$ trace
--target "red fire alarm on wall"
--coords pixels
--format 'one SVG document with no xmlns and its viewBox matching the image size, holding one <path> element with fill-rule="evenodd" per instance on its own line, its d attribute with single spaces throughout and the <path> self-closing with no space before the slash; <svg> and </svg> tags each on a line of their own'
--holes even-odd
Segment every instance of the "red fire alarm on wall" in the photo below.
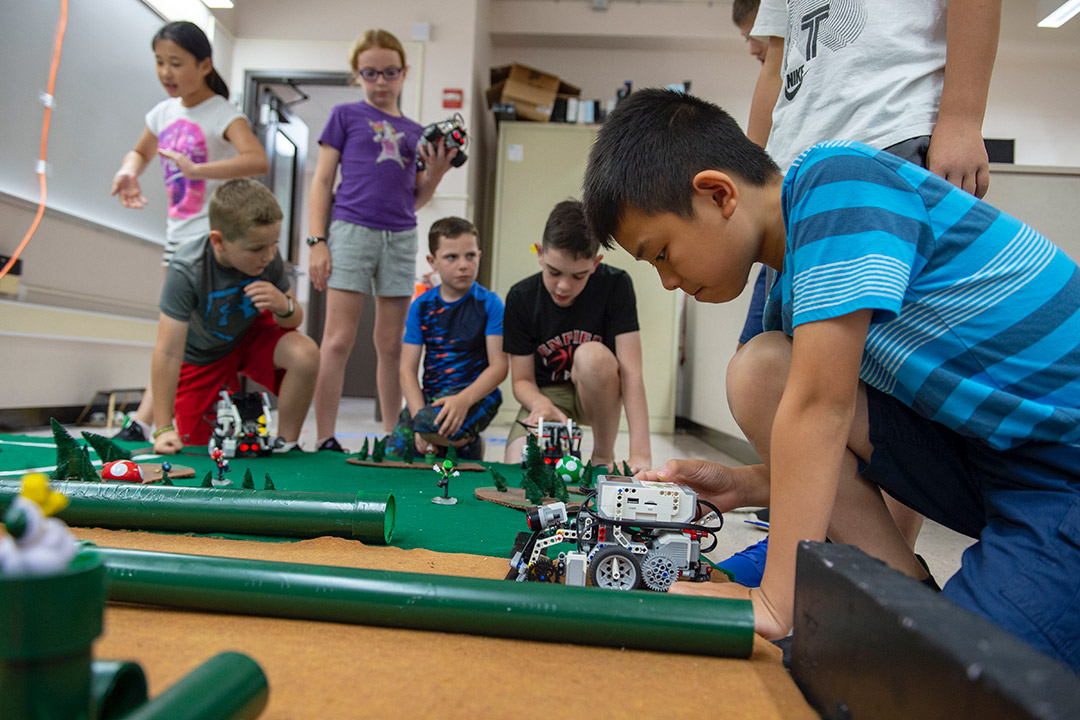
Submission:
<svg viewBox="0 0 1080 720">
<path fill-rule="evenodd" d="M 442 92 L 442 107 L 445 109 L 461 109 L 463 106 L 463 89 L 444 89 Z"/>
</svg>

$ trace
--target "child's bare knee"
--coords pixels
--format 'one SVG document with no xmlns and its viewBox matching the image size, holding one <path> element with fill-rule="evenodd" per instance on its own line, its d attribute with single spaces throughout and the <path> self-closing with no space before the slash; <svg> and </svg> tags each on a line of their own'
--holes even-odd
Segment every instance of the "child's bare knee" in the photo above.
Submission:
<svg viewBox="0 0 1080 720">
<path fill-rule="evenodd" d="M 613 352 L 602 343 L 593 341 L 581 344 L 574 353 L 571 377 L 574 383 L 586 382 L 591 383 L 618 376 L 619 368 L 618 361 Z"/>
<path fill-rule="evenodd" d="M 296 333 L 289 333 L 280 340 L 275 351 L 275 366 L 290 371 L 298 371 L 306 373 L 318 373 L 320 354 L 319 346 L 310 337 Z"/>
<path fill-rule="evenodd" d="M 791 360 L 791 340 L 781 332 L 767 332 L 754 337 L 735 354 L 728 366 L 726 380 L 728 400 L 733 413 L 747 402 L 756 402 L 767 395 L 766 389 L 782 389 L 786 382 Z"/>
</svg>

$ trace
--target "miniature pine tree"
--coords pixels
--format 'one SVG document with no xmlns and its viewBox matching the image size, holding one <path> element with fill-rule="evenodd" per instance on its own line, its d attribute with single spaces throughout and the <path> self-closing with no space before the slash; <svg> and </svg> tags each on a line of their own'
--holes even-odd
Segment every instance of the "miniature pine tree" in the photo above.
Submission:
<svg viewBox="0 0 1080 720">
<path fill-rule="evenodd" d="M 493 478 L 494 486 L 498 492 L 506 492 L 508 485 L 506 478 L 499 473 L 494 467 L 490 467 L 489 470 Z"/>
<path fill-rule="evenodd" d="M 252 474 L 250 468 L 247 468 L 241 485 L 241 489 L 254 489 L 254 483 Z"/>
<path fill-rule="evenodd" d="M 536 482 L 531 479 L 527 472 L 522 478 L 522 489 L 524 490 L 526 498 L 530 503 L 537 505 L 541 504 L 544 496 L 543 492 Z"/>
<path fill-rule="evenodd" d="M 569 500 L 569 493 L 564 481 L 553 472 L 550 473 L 553 480 L 554 489 L 552 496 L 558 500 L 565 503 Z"/>
<path fill-rule="evenodd" d="M 76 477 L 77 480 L 92 482 L 100 482 L 101 478 L 94 467 L 89 455 L 89 449 L 83 446 L 80 453 L 80 459 Z"/>
<path fill-rule="evenodd" d="M 82 434 L 84 439 L 93 447 L 102 462 L 106 463 L 121 459 L 126 460 L 130 460 L 132 456 L 130 452 L 122 448 L 110 440 L 110 439 L 98 434 L 84 431 Z"/>
<path fill-rule="evenodd" d="M 581 483 L 580 487 L 587 489 L 592 487 L 593 479 L 593 469 L 591 465 L 591 460 L 586 463 L 586 464 L 583 470 Z"/>
<path fill-rule="evenodd" d="M 522 488 L 526 490 L 526 495 L 530 502 L 539 503 L 539 499 L 545 495 L 548 482 L 548 476 L 549 469 L 543 461 L 535 435 L 530 433 L 527 438 L 525 457 L 525 468 L 523 474 Z M 533 500 L 529 493 L 530 483 L 536 490 L 538 499 Z"/>
<path fill-rule="evenodd" d="M 371 457 L 374 462 L 379 463 L 383 463 L 385 456 L 385 446 L 383 440 L 376 439 L 374 442 L 374 448 Z"/>
<path fill-rule="evenodd" d="M 370 454 L 368 438 L 365 437 L 363 444 L 359 452 L 359 456 L 361 460 L 366 460 Z"/>
<path fill-rule="evenodd" d="M 459 459 L 456 448 L 452 445 L 449 445 L 445 456 L 446 459 L 451 461 L 455 466 L 459 463 Z"/>
<path fill-rule="evenodd" d="M 624 459 L 622 467 L 623 476 L 627 477 L 633 477 L 633 474 L 628 464 Z"/>
<path fill-rule="evenodd" d="M 273 482 L 269 473 L 266 473 L 265 476 L 264 490 L 277 490 Z"/>
<path fill-rule="evenodd" d="M 170 478 L 166 475 L 163 475 L 162 480 L 162 485 L 165 486 L 174 486 L 174 484 Z"/>
<path fill-rule="evenodd" d="M 54 439 L 56 446 L 56 469 L 53 473 L 52 477 L 59 480 L 64 480 L 80 477 L 79 470 L 82 463 L 83 454 L 79 445 L 69 433 L 52 417 L 50 420 Z"/>
<path fill-rule="evenodd" d="M 403 462 L 410 465 L 414 462 L 415 456 L 415 445 L 411 438 L 404 444 L 404 446 L 402 457 Z"/>
<path fill-rule="evenodd" d="M 209 488 L 213 487 L 212 480 L 212 474 L 209 470 L 204 477 L 200 487 Z"/>
</svg>

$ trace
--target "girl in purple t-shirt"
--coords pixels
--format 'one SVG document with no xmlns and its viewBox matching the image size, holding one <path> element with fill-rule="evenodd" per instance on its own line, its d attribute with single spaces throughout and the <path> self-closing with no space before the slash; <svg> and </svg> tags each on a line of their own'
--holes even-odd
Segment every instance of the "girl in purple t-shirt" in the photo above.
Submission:
<svg viewBox="0 0 1080 720">
<path fill-rule="evenodd" d="M 414 286 L 417 243 L 415 211 L 429 201 L 457 151 L 421 142 L 422 126 L 402 116 L 397 103 L 407 71 L 404 49 L 395 36 L 383 30 L 368 30 L 355 41 L 350 57 L 351 68 L 365 92 L 363 101 L 335 106 L 320 139 L 320 149 L 309 200 L 310 279 L 317 290 L 326 290 L 326 307 L 315 406 L 319 450 L 343 451 L 334 434 L 346 366 L 354 341 L 366 294 L 375 296 L 376 306 L 373 339 L 377 357 L 377 384 L 385 431 L 392 432 L 402 403 L 399 368 L 405 322 Z M 340 164 L 342 178 L 334 197 L 333 184 Z M 333 218 L 328 218 L 332 197 L 334 202 Z M 426 167 L 419 171 L 417 159 Z"/>
</svg>

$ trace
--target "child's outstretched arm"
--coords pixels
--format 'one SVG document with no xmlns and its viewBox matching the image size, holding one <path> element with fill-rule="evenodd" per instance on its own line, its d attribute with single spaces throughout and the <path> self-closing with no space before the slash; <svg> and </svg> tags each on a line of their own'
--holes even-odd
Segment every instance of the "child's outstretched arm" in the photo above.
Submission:
<svg viewBox="0 0 1080 720">
<path fill-rule="evenodd" d="M 455 395 L 445 396 L 434 401 L 431 405 L 441 408 L 435 421 L 441 435 L 450 438 L 461 428 L 471 407 L 493 391 L 505 379 L 508 369 L 508 361 L 506 353 L 502 349 L 503 335 L 486 335 L 485 340 L 488 365 L 476 378 L 472 383 Z"/>
<path fill-rule="evenodd" d="M 339 151 L 325 144 L 320 144 L 319 153 L 309 192 L 309 208 L 308 233 L 312 236 L 323 237 L 326 232 L 333 188 L 341 155 Z M 332 267 L 331 257 L 326 242 L 317 242 L 309 248 L 309 276 L 316 289 L 325 292 Z"/>
<path fill-rule="evenodd" d="M 833 319 L 804 324 L 795 329 L 789 375 L 772 427 L 768 476 L 770 484 L 770 540 L 765 573 L 760 588 L 749 589 L 733 583 L 710 584 L 708 588 L 678 582 L 671 590 L 678 593 L 747 598 L 753 601 L 756 631 L 771 639 L 785 636 L 793 623 L 796 548 L 799 540 L 824 540 L 833 512 L 857 402 L 861 360 L 872 311 L 864 310 Z"/>
<path fill-rule="evenodd" d="M 628 425 L 630 450 L 629 461 L 631 472 L 636 473 L 650 468 L 652 463 L 648 408 L 643 375 L 642 352 L 640 330 L 620 334 L 615 337 L 615 354 L 619 364 L 621 391 Z"/>
<path fill-rule="evenodd" d="M 930 171 L 980 198 L 985 195 L 989 184 L 988 158 L 982 136 L 982 128 L 991 76 L 996 56 L 1000 28 L 1001 0 L 952 0 L 948 3 L 946 36 L 947 50 L 944 83 L 936 125 L 927 154 L 927 166 Z"/>
<path fill-rule="evenodd" d="M 760 146 L 765 147 L 771 131 L 772 114 L 779 96 L 782 80 L 781 75 L 784 37 L 770 37 L 765 61 L 762 65 L 752 99 L 746 133 L 748 138 Z"/>
<path fill-rule="evenodd" d="M 260 175 L 269 172 L 269 164 L 264 150 L 252 131 L 245 118 L 237 118 L 226 129 L 224 136 L 236 149 L 238 154 L 230 158 L 206 163 L 195 163 L 185 155 L 173 150 L 158 149 L 158 154 L 171 159 L 177 166 L 185 177 L 191 179 L 212 179 L 223 180 Z"/>
<path fill-rule="evenodd" d="M 153 402 L 154 424 L 159 429 L 154 441 L 154 452 L 162 454 L 175 454 L 183 448 L 183 444 L 178 433 L 173 426 L 173 418 L 176 394 L 187 337 L 188 323 L 171 318 L 163 313 L 159 313 L 159 326 L 157 338 L 152 356 L 151 383 Z"/>
<path fill-rule="evenodd" d="M 538 418 L 553 419 L 563 423 L 567 420 L 566 416 L 544 395 L 540 391 L 535 378 L 534 355 L 510 355 L 510 368 L 512 380 L 512 388 L 515 397 L 522 406 L 529 410 L 529 416 L 526 420 L 526 424 L 535 424 Z"/>
<path fill-rule="evenodd" d="M 140 209 L 148 203 L 147 199 L 142 193 L 138 178 L 144 171 L 155 154 L 157 147 L 157 138 L 149 129 L 145 127 L 134 149 L 130 151 L 125 155 L 120 168 L 114 176 L 110 196 L 117 196 L 124 207 L 135 209 Z"/>
<path fill-rule="evenodd" d="M 422 345 L 405 342 L 402 347 L 402 351 L 399 366 L 399 378 L 404 398 L 411 416 L 415 416 L 425 405 L 424 397 L 418 376 L 423 349 Z"/>
</svg>

